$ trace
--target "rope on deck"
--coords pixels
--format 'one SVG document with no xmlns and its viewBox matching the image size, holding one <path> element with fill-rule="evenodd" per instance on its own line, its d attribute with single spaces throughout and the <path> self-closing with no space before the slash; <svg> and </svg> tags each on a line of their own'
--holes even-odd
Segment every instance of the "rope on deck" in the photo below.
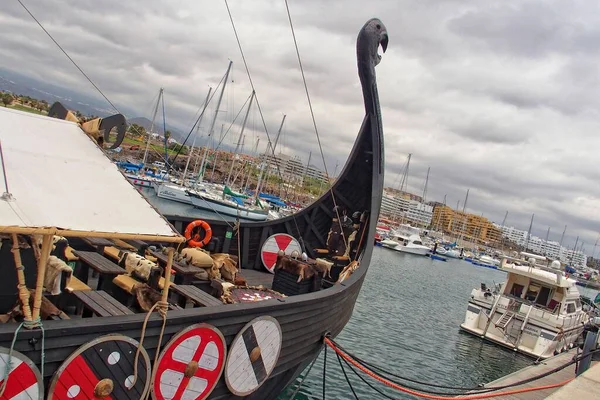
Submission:
<svg viewBox="0 0 600 400">
<path fill-rule="evenodd" d="M 4 380 L 0 386 L 0 398 L 2 398 L 6 389 L 10 374 L 12 366 L 12 356 L 14 349 L 18 336 L 20 330 L 24 327 L 28 329 L 40 328 L 42 333 L 41 348 L 41 375 L 44 380 L 45 349 L 45 331 L 42 323 L 39 317 L 34 320 L 26 320 L 20 323 L 15 331 L 11 345 L 8 355 L 6 363 L 5 376 Z"/>
<path fill-rule="evenodd" d="M 357 369 L 377 381 L 391 388 L 417 397 L 434 400 L 439 400 L 451 398 L 461 400 L 475 400 L 535 391 L 560 387 L 573 380 L 573 378 L 555 384 L 543 385 L 533 387 L 516 389 L 499 392 L 499 390 L 511 388 L 546 377 L 580 361 L 582 357 L 576 356 L 570 361 L 554 369 L 530 378 L 507 385 L 486 388 L 481 386 L 468 388 L 442 385 L 424 382 L 388 372 L 383 368 L 367 362 L 351 354 L 344 349 L 331 338 L 325 336 L 324 343 L 335 351 L 346 380 L 355 398 L 359 399 L 347 375 L 341 362 L 342 361 L 365 383 L 380 394 L 387 398 L 392 398 L 371 384 L 358 373 Z M 435 391 L 428 388 L 440 388 L 449 390 L 477 392 L 473 394 L 442 392 Z M 393 380 L 392 377 L 424 386 L 426 388 L 419 388 Z M 323 382 L 323 399 L 325 395 L 325 386 Z M 325 382 L 325 366 L 323 379 Z"/>
</svg>

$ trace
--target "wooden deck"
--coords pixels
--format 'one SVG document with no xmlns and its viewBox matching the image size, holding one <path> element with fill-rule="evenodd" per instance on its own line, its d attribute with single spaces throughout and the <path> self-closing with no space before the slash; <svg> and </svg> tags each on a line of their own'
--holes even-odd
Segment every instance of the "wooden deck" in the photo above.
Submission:
<svg viewBox="0 0 600 400">
<path fill-rule="evenodd" d="M 537 365 L 529 366 L 497 380 L 489 383 L 485 385 L 486 387 L 507 385 L 519 381 L 539 375 L 556 368 L 572 360 L 576 353 L 576 348 L 569 351 L 542 361 Z M 573 364 L 560 371 L 538 380 L 513 388 L 506 389 L 500 391 L 509 391 L 514 389 L 529 388 L 540 386 L 555 384 L 562 382 L 575 377 L 575 364 Z M 504 396 L 495 397 L 492 399 L 513 400 L 539 400 L 544 399 L 556 391 L 560 389 L 560 387 L 555 388 Z"/>
<path fill-rule="evenodd" d="M 240 269 L 240 274 L 246 279 L 248 286 L 257 286 L 261 285 L 267 288 L 271 288 L 274 275 L 268 272 L 264 272 L 250 269 Z"/>
</svg>

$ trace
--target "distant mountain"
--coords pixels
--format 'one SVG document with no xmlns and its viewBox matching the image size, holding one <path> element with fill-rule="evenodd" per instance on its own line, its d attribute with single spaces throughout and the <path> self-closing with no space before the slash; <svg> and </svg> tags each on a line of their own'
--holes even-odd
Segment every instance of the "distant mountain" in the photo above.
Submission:
<svg viewBox="0 0 600 400">
<path fill-rule="evenodd" d="M 69 109 L 79 111 L 85 115 L 94 115 L 103 117 L 115 114 L 115 111 L 107 104 L 105 100 L 82 94 L 70 89 L 57 86 L 50 83 L 25 76 L 13 71 L 0 68 L 0 90 L 8 91 L 17 95 L 23 95 L 42 100 L 46 100 L 50 105 L 58 101 Z M 129 110 L 120 110 L 126 112 Z"/>
<path fill-rule="evenodd" d="M 136 124 L 143 127 L 148 131 L 149 131 L 152 125 L 152 121 L 147 118 L 143 117 L 134 117 L 136 118 L 131 118 L 127 120 L 128 124 Z M 153 131 L 154 130 L 157 134 L 163 135 L 164 134 L 162 124 L 158 123 L 155 122 Z"/>
<path fill-rule="evenodd" d="M 128 124 L 134 124 L 134 123 L 143 127 L 148 131 L 152 125 L 152 121 L 145 117 L 135 117 L 127 120 Z M 181 143 L 185 140 L 187 134 L 167 124 L 166 126 L 167 130 L 171 132 L 174 139 Z M 154 128 L 153 130 L 160 135 L 163 135 L 164 133 L 162 121 L 155 121 Z"/>
</svg>

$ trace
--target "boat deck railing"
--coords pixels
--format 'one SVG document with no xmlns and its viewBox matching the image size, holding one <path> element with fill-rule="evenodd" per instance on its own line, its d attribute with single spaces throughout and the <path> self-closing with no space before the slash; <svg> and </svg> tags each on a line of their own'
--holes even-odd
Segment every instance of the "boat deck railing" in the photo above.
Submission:
<svg viewBox="0 0 600 400">
<path fill-rule="evenodd" d="M 501 297 L 508 299 L 508 304 L 504 304 L 501 300 L 498 304 L 497 309 L 506 311 L 507 310 L 513 312 L 519 316 L 525 317 L 531 308 L 533 309 L 529 316 L 529 319 L 543 320 L 547 321 L 552 320 L 555 324 L 563 326 L 572 326 L 573 324 L 581 321 L 582 317 L 582 313 L 564 314 L 559 314 L 560 303 L 556 305 L 553 309 L 544 306 L 529 300 L 506 294 L 502 294 Z"/>
</svg>

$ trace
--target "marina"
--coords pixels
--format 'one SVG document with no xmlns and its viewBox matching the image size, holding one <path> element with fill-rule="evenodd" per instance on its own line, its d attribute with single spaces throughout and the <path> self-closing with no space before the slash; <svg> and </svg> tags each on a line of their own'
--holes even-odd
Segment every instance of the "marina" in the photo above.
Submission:
<svg viewBox="0 0 600 400">
<path fill-rule="evenodd" d="M 482 384 L 496 385 L 526 378 L 551 369 L 572 358 L 574 351 L 561 354 L 549 364 L 534 365 L 534 359 L 472 336 L 460 330 L 465 314 L 465 305 L 472 288 L 484 281 L 491 285 L 506 280 L 506 274 L 500 271 L 478 267 L 461 260 L 449 259 L 446 263 L 376 247 L 373 257 L 374 265 L 366 279 L 352 317 L 336 341 L 365 360 L 373 361 L 407 377 L 444 385 L 470 387 Z M 326 398 L 339 399 L 354 398 L 331 349 L 328 355 Z M 322 398 L 323 353 L 317 362 L 294 399 L 313 400 Z M 352 385 L 360 398 L 384 398 L 358 379 L 346 366 L 346 372 L 352 379 Z M 538 384 L 554 383 L 574 376 L 574 366 Z M 392 398 L 415 398 L 388 389 L 383 385 L 376 386 Z M 525 400 L 542 399 L 551 392 L 543 391 L 539 394 L 533 392 L 518 398 Z M 293 384 L 279 399 L 288 400 L 295 387 Z M 585 291 L 586 295 L 596 294 Z"/>
<path fill-rule="evenodd" d="M 3 89 L 16 83 L 0 76 L 0 283 L 0 400 L 316 400 L 377 399 L 480 400 L 597 399 L 600 388 L 600 258 L 596 258 L 600 232 L 590 251 L 591 232 L 596 231 L 594 216 L 573 213 L 595 209 L 593 187 L 585 194 L 563 181 L 563 188 L 578 204 L 567 212 L 555 206 L 570 201 L 536 173 L 543 169 L 558 182 L 570 173 L 553 170 L 544 162 L 560 163 L 552 148 L 540 146 L 528 132 L 549 132 L 511 114 L 531 112 L 510 94 L 496 95 L 490 83 L 475 101 L 461 104 L 459 85 L 420 91 L 414 83 L 451 77 L 453 68 L 416 74 L 436 64 L 414 51 L 412 32 L 421 21 L 409 25 L 380 4 L 378 10 L 389 15 L 400 38 L 396 52 L 382 61 L 389 45 L 388 29 L 380 19 L 342 13 L 313 20 L 298 6 L 298 38 L 287 0 L 269 10 L 270 35 L 291 36 L 287 48 L 255 29 L 249 41 L 246 18 L 264 18 L 260 5 L 234 4 L 235 18 L 226 0 L 222 17 L 204 4 L 197 9 L 168 5 L 154 22 L 161 37 L 175 33 L 158 20 L 181 26 L 178 45 L 192 52 L 175 56 L 171 44 L 156 47 L 159 63 L 136 51 L 147 38 L 128 33 L 118 35 L 113 12 L 99 3 L 118 39 L 107 54 L 120 60 L 120 85 L 102 75 L 115 67 L 81 68 L 76 61 L 87 59 L 63 37 L 51 35 L 57 26 L 47 7 L 38 20 L 21 0 L 14 6 L 44 33 L 113 109 L 99 109 L 75 99 L 87 112 L 76 110 L 70 95 L 43 101 Z M 481 15 L 455 4 L 460 13 L 440 24 L 450 42 L 465 43 Z M 319 46 L 305 47 L 315 27 L 335 43 L 325 58 Z M 224 33 L 211 23 L 230 22 L 233 34 L 223 50 L 210 41 Z M 444 116 L 430 98 L 455 107 L 450 113 L 470 126 L 460 126 Z M 493 103 L 502 97 L 502 121 L 515 121 L 515 127 L 493 123 Z M 120 51 L 129 50 L 143 66 L 132 76 Z M 207 85 L 208 94 L 184 130 L 184 121 L 198 105 L 198 86 Z M 486 124 L 459 110 L 478 110 L 478 103 L 485 104 Z M 186 26 L 201 8 L 211 21 L 193 21 L 203 36 Z M 552 239 L 551 226 L 566 220 L 559 242 Z M 137 102 L 119 110 L 95 82 L 117 101 Z M 140 113 L 142 96 L 151 104 L 152 114 Z M 213 50 L 210 67 L 200 55 L 205 47 Z M 507 207 L 517 226 L 529 222 L 527 231 L 511 227 Z M 146 22 L 157 10 L 136 9 Z M 287 18 L 285 25 L 271 24 L 279 11 Z M 353 79 L 336 81 L 338 68 L 341 76 L 351 70 Z M 87 35 L 76 35 L 81 44 L 93 48 Z M 65 85 L 63 67 L 51 74 Z M 342 114 L 342 95 L 353 100 Z M 82 31 L 107 39 L 100 29 Z M 523 142 L 512 142 L 509 136 L 518 131 Z M 530 121 L 561 120 L 531 115 Z M 537 150 L 523 158 L 520 147 Z M 427 50 L 428 40 L 419 39 L 418 47 Z M 473 47 L 466 45 L 464 54 L 473 58 Z M 148 86 L 159 93 L 150 101 Z M 415 93 L 425 93 L 428 101 L 416 99 Z M 154 79 L 136 80 L 151 71 Z M 550 143 L 567 152 L 555 137 Z M 300 83 L 301 98 L 291 84 Z M 397 96 L 402 88 L 412 99 Z M 244 150 L 247 133 L 252 149 Z M 394 179 L 385 170 L 400 171 Z M 101 45 L 93 53 L 106 55 Z M 236 138 L 226 137 L 233 127 Z"/>
</svg>

